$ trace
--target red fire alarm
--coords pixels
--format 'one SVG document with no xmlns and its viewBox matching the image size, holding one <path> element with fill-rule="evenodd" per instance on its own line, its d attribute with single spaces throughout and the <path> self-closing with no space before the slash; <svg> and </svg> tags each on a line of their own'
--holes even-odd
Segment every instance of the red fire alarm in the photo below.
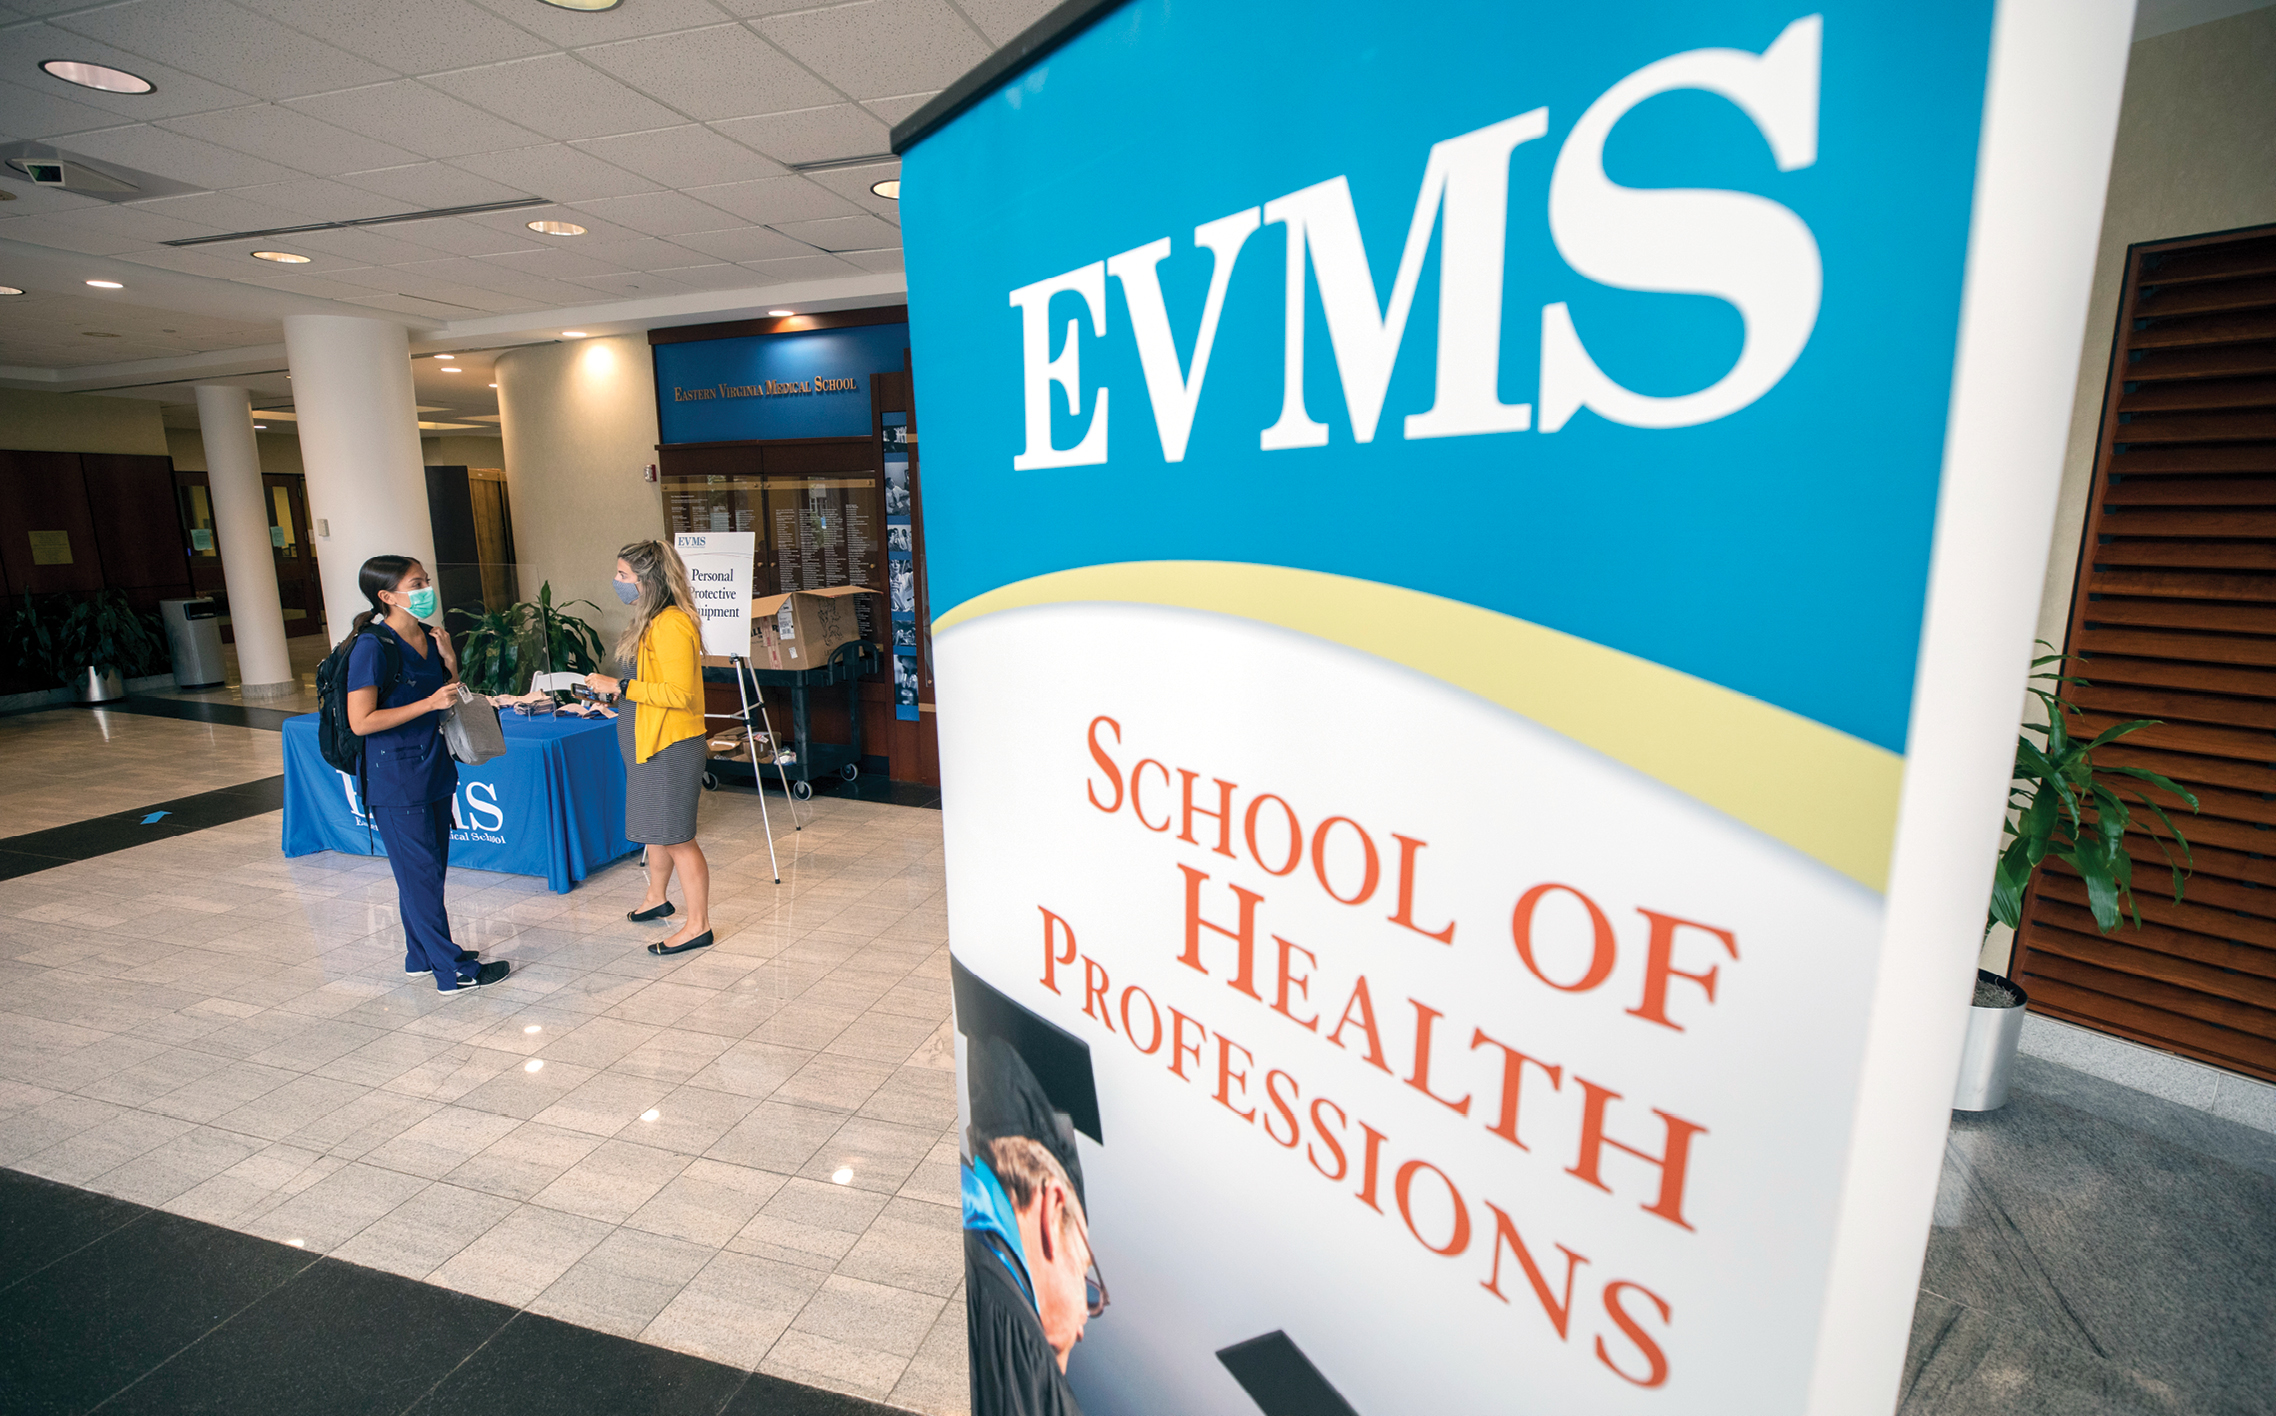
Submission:
<svg viewBox="0 0 2276 1416">
<path fill-rule="evenodd" d="M 656 464 L 648 464 L 643 467 L 642 474 L 644 482 L 654 484 L 659 482 L 659 472 Z"/>
</svg>

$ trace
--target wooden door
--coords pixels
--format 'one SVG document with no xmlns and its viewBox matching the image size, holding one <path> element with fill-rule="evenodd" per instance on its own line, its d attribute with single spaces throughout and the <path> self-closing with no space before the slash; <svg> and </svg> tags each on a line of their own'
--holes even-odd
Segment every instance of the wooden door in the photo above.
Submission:
<svg viewBox="0 0 2276 1416">
<path fill-rule="evenodd" d="M 2050 861 L 2027 898 L 2015 970 L 2039 1012 L 2265 1079 L 2276 1080 L 2276 227 L 2134 247 L 2129 262 L 2067 640 L 2071 673 L 2087 681 L 2063 690 L 2092 732 L 2133 717 L 2162 720 L 2097 756 L 2110 765 L 2148 768 L 2184 784 L 2201 799 L 2196 816 L 2165 799 L 2195 851 L 2184 902 L 2174 903 L 2159 847 L 2144 830 L 2129 838 L 2143 928 L 2099 934 L 2086 907 L 2085 884 Z"/>
</svg>

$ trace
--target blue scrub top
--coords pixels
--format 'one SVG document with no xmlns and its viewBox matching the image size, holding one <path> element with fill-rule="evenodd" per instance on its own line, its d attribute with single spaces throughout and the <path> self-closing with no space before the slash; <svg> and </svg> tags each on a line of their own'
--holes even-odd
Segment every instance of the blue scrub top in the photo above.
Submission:
<svg viewBox="0 0 2276 1416">
<path fill-rule="evenodd" d="M 457 765 L 440 738 L 441 712 L 429 712 L 397 726 L 366 736 L 367 805 L 378 807 L 418 807 L 451 798 L 458 785 Z M 377 706 L 384 708 L 401 708 L 430 696 L 453 677 L 430 630 L 426 656 L 422 657 L 383 620 L 372 627 L 395 642 L 400 665 L 396 684 Z M 382 667 L 381 649 L 372 634 L 358 634 L 351 649 L 347 689 L 377 688 Z"/>
</svg>

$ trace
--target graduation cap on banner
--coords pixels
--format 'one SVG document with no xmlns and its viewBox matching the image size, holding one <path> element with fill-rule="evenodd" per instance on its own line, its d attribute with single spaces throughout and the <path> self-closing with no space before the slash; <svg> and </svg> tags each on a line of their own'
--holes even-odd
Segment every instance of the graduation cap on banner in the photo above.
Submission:
<svg viewBox="0 0 2276 1416">
<path fill-rule="evenodd" d="M 1089 1045 L 1021 1005 L 970 972 L 952 954 L 951 969 L 957 1028 L 968 1040 L 966 1063 L 972 1129 L 982 1139 L 1023 1134 L 1045 1145 L 1061 1163 L 1081 1198 L 1084 1188 L 1073 1133 L 1078 1131 L 1104 1144 Z"/>
</svg>

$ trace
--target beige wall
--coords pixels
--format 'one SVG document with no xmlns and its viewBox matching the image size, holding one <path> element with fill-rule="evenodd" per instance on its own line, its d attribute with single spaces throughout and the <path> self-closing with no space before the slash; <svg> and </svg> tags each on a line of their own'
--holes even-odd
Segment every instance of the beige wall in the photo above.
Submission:
<svg viewBox="0 0 2276 1416">
<path fill-rule="evenodd" d="M 305 475 L 299 442 L 295 433 L 266 432 L 255 434 L 263 474 Z M 184 471 L 208 471 L 201 433 L 196 429 L 167 428 L 166 439 L 176 469 Z"/>
<path fill-rule="evenodd" d="M 2039 636 L 2060 647 L 2065 633 L 2091 480 L 2128 245 L 2276 222 L 2276 7 L 2263 9 L 2145 40 L 2132 47 L 2084 344 L 2061 495 L 2039 620 Z"/>
<path fill-rule="evenodd" d="M 430 435 L 422 438 L 422 453 L 425 465 L 499 468 L 504 466 L 501 438 L 476 435 Z"/>
<path fill-rule="evenodd" d="M 165 455 L 169 450 L 159 402 L 147 400 L 0 388 L 0 447 L 15 450 Z"/>
<path fill-rule="evenodd" d="M 599 616 L 581 609 L 609 641 L 625 624 L 625 614 L 610 589 L 616 549 L 630 540 L 661 537 L 665 525 L 659 488 L 642 480 L 640 469 L 657 460 L 658 425 L 650 351 L 644 336 L 633 335 L 527 347 L 503 353 L 496 361 L 504 455 L 522 593 L 533 598 L 541 582 L 551 580 L 556 602 L 584 598 L 603 608 Z"/>
</svg>

